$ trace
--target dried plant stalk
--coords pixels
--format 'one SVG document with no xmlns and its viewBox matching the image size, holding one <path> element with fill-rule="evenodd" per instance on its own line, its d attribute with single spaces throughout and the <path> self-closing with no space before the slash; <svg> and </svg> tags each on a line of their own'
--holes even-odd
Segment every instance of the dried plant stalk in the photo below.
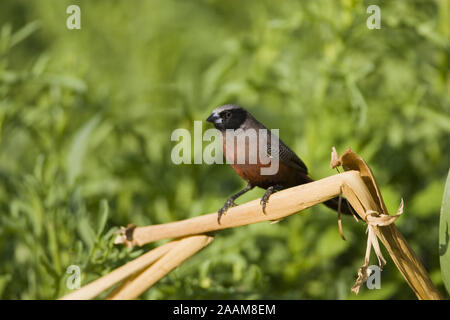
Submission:
<svg viewBox="0 0 450 320">
<path fill-rule="evenodd" d="M 385 226 L 373 226 L 374 230 L 384 245 L 395 264 L 403 276 L 405 280 L 419 299 L 429 300 L 442 299 L 441 295 L 432 282 L 426 270 L 419 259 L 394 224 L 390 224 Z M 354 176 L 348 178 L 343 187 L 343 193 L 349 200 L 352 205 L 363 219 L 367 220 L 365 216 L 367 212 L 374 211 L 382 215 L 388 215 L 388 213 L 378 186 L 371 170 L 362 158 L 350 149 L 347 149 L 341 156 L 339 161 L 345 170 L 358 170 L 361 174 L 361 178 L 356 180 Z"/>
<path fill-rule="evenodd" d="M 440 299 L 441 295 L 434 286 L 421 262 L 392 222 L 398 217 L 389 216 L 377 184 L 370 169 L 360 157 L 348 149 L 340 158 L 334 150 L 332 161 L 332 166 L 342 165 L 346 172 L 303 185 L 298 186 L 273 194 L 266 208 L 266 216 L 262 212 L 259 200 L 255 200 L 230 209 L 226 215 L 222 217 L 221 224 L 217 224 L 217 212 L 181 221 L 160 225 L 155 225 L 123 230 L 123 234 L 118 236 L 115 243 L 123 243 L 129 246 L 136 245 L 140 246 L 160 239 L 186 237 L 173 246 L 166 254 L 161 254 L 159 260 L 146 269 L 142 269 L 131 277 L 108 298 L 115 299 L 131 299 L 138 296 L 174 268 L 212 241 L 212 237 L 203 234 L 233 227 L 241 226 L 264 221 L 277 221 L 314 205 L 328 200 L 343 193 L 361 218 L 369 224 L 374 248 L 381 264 L 384 260 L 376 242 L 377 236 L 381 239 L 392 259 L 405 279 L 419 299 Z M 364 261 L 368 264 L 368 255 Z"/>
<path fill-rule="evenodd" d="M 146 253 L 122 266 L 114 270 L 108 274 L 71 293 L 61 298 L 61 300 L 81 300 L 92 299 L 107 289 L 133 274 L 145 268 L 153 263 L 176 245 L 180 241 L 171 241 L 152 250 Z"/>
<path fill-rule="evenodd" d="M 148 243 L 162 239 L 183 237 L 188 235 L 201 234 L 250 224 L 265 221 L 272 221 L 281 219 L 305 209 L 335 197 L 341 194 L 341 188 L 343 184 L 349 177 L 354 176 L 359 179 L 359 174 L 356 170 L 335 175 L 316 181 L 278 192 L 272 195 L 266 207 L 266 214 L 263 214 L 259 200 L 255 200 L 229 209 L 227 213 L 222 217 L 220 226 L 217 222 L 217 213 L 213 213 L 175 222 L 159 225 L 154 225 L 135 228 L 132 234 L 132 240 L 128 240 L 126 236 L 122 235 L 116 242 L 122 242 L 128 245 L 136 245 L 141 246 Z"/>
<path fill-rule="evenodd" d="M 131 245 L 142 245 L 154 241 L 167 238 L 175 238 L 194 234 L 210 232 L 269 220 L 279 220 L 307 208 L 335 197 L 343 193 L 361 218 L 366 221 L 367 211 L 374 211 L 388 215 L 381 195 L 370 170 L 358 156 L 350 151 L 341 156 L 341 163 L 346 170 L 351 170 L 333 176 L 295 187 L 276 193 L 272 195 L 266 209 L 267 214 L 263 215 L 260 204 L 258 199 L 230 209 L 221 221 L 221 225 L 217 224 L 217 214 L 215 213 L 167 224 L 139 227 L 134 230 L 131 241 L 122 237 L 122 241 Z M 400 271 L 419 299 L 441 299 L 440 294 L 434 286 L 421 262 L 408 245 L 394 225 L 375 227 L 376 233 L 383 243 Z"/>
<path fill-rule="evenodd" d="M 196 235 L 185 238 L 181 240 L 163 256 L 157 261 L 145 270 L 141 272 L 123 285 L 110 296 L 109 299 L 118 300 L 133 299 L 137 297 L 159 280 L 187 259 L 209 244 L 214 238 L 213 236 L 203 235 Z"/>
<path fill-rule="evenodd" d="M 410 247 L 402 235 L 394 224 L 387 226 L 382 226 L 377 228 L 377 234 L 389 253 L 392 259 L 408 284 L 413 290 L 418 298 L 422 300 L 439 300 L 443 298 L 430 279 L 426 270 L 415 253 Z"/>
</svg>

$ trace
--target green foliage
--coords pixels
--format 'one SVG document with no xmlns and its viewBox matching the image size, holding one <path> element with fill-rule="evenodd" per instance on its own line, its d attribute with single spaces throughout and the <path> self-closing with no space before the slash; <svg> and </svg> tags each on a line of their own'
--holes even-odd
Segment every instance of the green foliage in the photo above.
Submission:
<svg viewBox="0 0 450 320">
<path fill-rule="evenodd" d="M 170 161 L 172 131 L 177 128 L 193 129 L 193 120 L 204 120 L 216 105 L 236 102 L 248 108 L 270 128 L 279 128 L 282 139 L 302 157 L 315 179 L 333 174 L 328 165 L 333 144 L 341 152 L 349 145 L 371 165 L 390 210 L 395 212 L 402 196 L 405 200 L 405 213 L 398 224 L 411 246 L 416 250 L 442 292 L 443 284 L 439 269 L 438 234 L 439 204 L 450 159 L 449 0 L 369 1 L 354 0 L 268 1 L 169 0 L 165 1 L 77 1 L 82 13 L 82 30 L 67 30 L 65 9 L 71 1 L 32 1 L 0 1 L 0 299 L 55 298 L 70 291 L 65 286 L 67 266 L 80 265 L 83 285 L 140 254 L 143 249 L 130 250 L 113 245 L 114 232 L 119 225 L 165 223 L 218 210 L 228 196 L 245 184 L 225 165 L 175 165 Z M 359 299 L 415 298 L 390 259 L 382 275 L 381 290 L 362 289 L 358 297 L 349 292 L 365 252 L 364 226 L 344 217 L 345 242 L 338 237 L 336 215 L 321 205 L 274 225 L 264 223 L 220 232 L 213 243 L 144 294 L 142 298 L 220 298 Z M 368 30 L 366 8 L 373 3 L 381 7 L 381 30 Z M 244 196 L 241 202 L 260 197 L 262 190 L 255 190 Z"/>
<path fill-rule="evenodd" d="M 447 180 L 443 196 L 440 220 L 439 240 L 440 262 L 441 268 L 443 281 L 448 292 L 450 293 L 450 252 L 448 249 L 450 238 L 449 230 L 450 220 L 450 170 L 448 175 Z"/>
</svg>

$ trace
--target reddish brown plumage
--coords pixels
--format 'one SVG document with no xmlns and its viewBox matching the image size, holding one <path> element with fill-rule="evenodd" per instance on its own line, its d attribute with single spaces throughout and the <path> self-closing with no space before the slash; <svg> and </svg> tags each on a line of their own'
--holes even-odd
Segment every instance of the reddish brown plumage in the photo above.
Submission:
<svg viewBox="0 0 450 320">
<path fill-rule="evenodd" d="M 265 176 L 260 174 L 261 167 L 266 167 L 269 165 L 255 164 L 232 164 L 231 166 L 238 175 L 246 181 L 250 182 L 253 186 L 257 186 L 266 189 L 271 186 L 278 185 L 288 188 L 306 183 L 313 181 L 309 176 L 302 172 L 294 170 L 282 162 L 279 162 L 279 169 L 277 175 L 271 175 Z"/>
</svg>

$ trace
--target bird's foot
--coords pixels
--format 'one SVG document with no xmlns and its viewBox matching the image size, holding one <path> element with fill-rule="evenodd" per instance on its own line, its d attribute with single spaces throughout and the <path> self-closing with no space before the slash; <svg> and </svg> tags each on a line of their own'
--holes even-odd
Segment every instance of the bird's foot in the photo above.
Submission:
<svg viewBox="0 0 450 320">
<path fill-rule="evenodd" d="M 224 205 L 218 212 L 218 224 L 220 224 L 220 222 L 221 216 L 227 212 L 229 208 L 236 206 L 236 202 L 235 204 L 234 199 L 231 198 L 227 200 Z"/>
<path fill-rule="evenodd" d="M 260 205 L 261 203 L 263 213 L 266 214 L 265 207 L 266 209 L 266 203 L 267 205 L 270 196 L 275 192 L 275 188 L 274 186 L 270 186 L 266 191 L 262 198 L 261 197 Z"/>
</svg>

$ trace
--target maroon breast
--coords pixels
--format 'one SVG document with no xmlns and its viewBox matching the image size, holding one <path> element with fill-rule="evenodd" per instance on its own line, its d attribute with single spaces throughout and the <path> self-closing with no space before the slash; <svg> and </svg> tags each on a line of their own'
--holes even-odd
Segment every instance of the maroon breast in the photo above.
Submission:
<svg viewBox="0 0 450 320">
<path fill-rule="evenodd" d="M 239 176 L 253 185 L 263 188 L 268 188 L 269 186 L 280 185 L 286 188 L 313 181 L 305 174 L 305 173 L 292 167 L 287 165 L 280 160 L 277 172 L 271 175 L 265 175 L 261 174 L 261 169 L 264 167 L 270 167 L 272 163 L 267 163 L 267 158 L 262 161 L 260 158 L 260 153 L 258 149 L 259 143 L 252 142 L 252 148 L 249 147 L 249 140 L 246 140 L 244 144 L 238 144 L 238 140 L 234 136 L 234 143 L 226 143 L 226 136 L 223 134 L 223 151 L 228 164 L 230 164 L 234 170 Z M 255 151 L 257 156 L 252 158 L 250 155 L 251 151 L 254 155 Z M 266 150 L 262 150 L 266 157 L 267 157 Z"/>
</svg>

